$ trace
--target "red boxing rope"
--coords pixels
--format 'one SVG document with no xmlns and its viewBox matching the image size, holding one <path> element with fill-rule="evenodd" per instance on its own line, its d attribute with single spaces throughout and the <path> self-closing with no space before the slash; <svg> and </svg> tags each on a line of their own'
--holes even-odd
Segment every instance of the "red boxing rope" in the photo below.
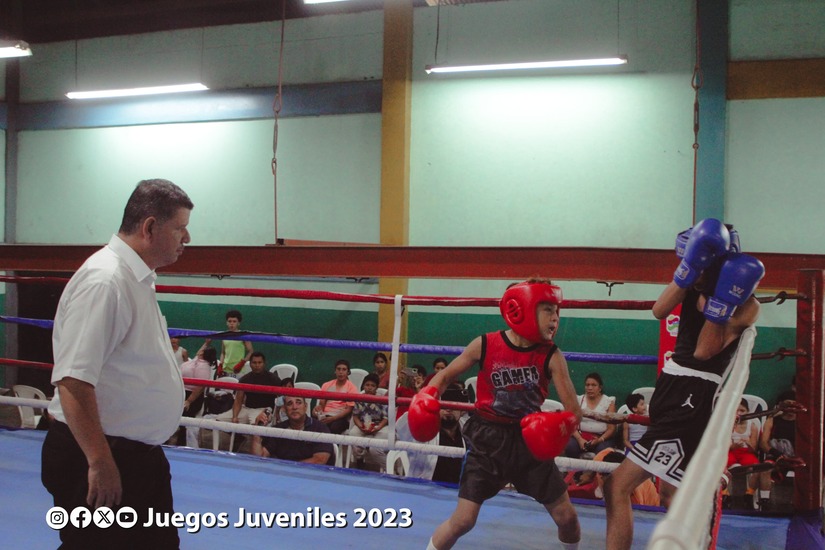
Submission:
<svg viewBox="0 0 825 550">
<path fill-rule="evenodd" d="M 379 295 L 357 294 L 323 291 L 222 288 L 168 285 L 156 285 L 157 292 L 191 295 L 228 296 L 239 296 L 300 299 L 309 300 L 325 300 L 364 303 L 394 304 L 394 295 Z M 473 307 L 499 307 L 499 298 L 467 298 L 420 296 L 403 296 L 402 305 L 456 306 Z M 648 310 L 652 308 L 654 301 L 564 300 L 562 308 L 578 309 Z M 65 284 L 69 279 L 53 277 L 16 277 L 0 276 L 0 282 L 32 284 Z"/>
</svg>

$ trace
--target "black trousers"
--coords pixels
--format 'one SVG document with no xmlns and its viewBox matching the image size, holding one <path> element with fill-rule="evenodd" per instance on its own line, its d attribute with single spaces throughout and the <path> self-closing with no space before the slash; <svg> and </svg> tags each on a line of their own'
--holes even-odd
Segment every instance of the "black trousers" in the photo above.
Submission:
<svg viewBox="0 0 825 550">
<path fill-rule="evenodd" d="M 161 447 L 148 445 L 123 438 L 107 437 L 116 464 L 120 472 L 123 494 L 120 506 L 129 506 L 136 510 L 139 522 L 133 527 L 125 529 L 116 524 L 105 529 L 95 527 L 94 522 L 84 528 L 77 528 L 69 524 L 60 531 L 61 549 L 178 549 L 180 544 L 176 527 L 156 527 L 157 521 L 153 522 L 152 527 L 142 527 L 149 520 L 149 507 L 153 514 L 166 514 L 164 524 L 169 525 L 168 516 L 173 513 L 170 466 Z M 55 505 L 64 508 L 69 514 L 74 508 L 82 506 L 91 509 L 86 500 L 88 489 L 88 464 L 86 458 L 66 424 L 53 420 L 43 445 L 41 479 L 44 486 L 53 496 Z"/>
</svg>

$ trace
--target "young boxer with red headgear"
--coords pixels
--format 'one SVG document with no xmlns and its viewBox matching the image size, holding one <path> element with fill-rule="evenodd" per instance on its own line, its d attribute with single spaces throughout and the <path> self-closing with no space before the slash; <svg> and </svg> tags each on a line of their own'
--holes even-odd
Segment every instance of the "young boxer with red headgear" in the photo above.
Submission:
<svg viewBox="0 0 825 550">
<path fill-rule="evenodd" d="M 671 280 L 652 308 L 655 318 L 664 319 L 681 303 L 679 327 L 674 353 L 666 363 L 657 381 L 649 407 L 651 423 L 648 429 L 629 451 L 628 457 L 609 478 L 604 488 L 607 507 L 607 548 L 611 550 L 630 549 L 633 538 L 633 519 L 630 496 L 636 486 L 652 475 L 660 478 L 661 505 L 668 506 L 700 441 L 712 413 L 713 401 L 723 375 L 735 352 L 743 332 L 757 321 L 760 306 L 753 294 L 765 271 L 760 261 L 740 251 L 739 235 L 719 220 L 708 218 L 698 222 L 690 230 L 680 233 L 676 241 L 676 253 L 681 261 Z"/>
<path fill-rule="evenodd" d="M 461 475 L 458 504 L 452 515 L 438 527 L 430 540 L 428 549 L 447 550 L 474 526 L 483 502 L 494 496 L 510 481 L 519 492 L 533 497 L 545 507 L 558 527 L 558 536 L 564 548 L 570 550 L 578 548 L 580 529 L 577 515 L 566 492 L 566 485 L 553 460 L 562 452 L 581 415 L 564 356 L 552 340 L 558 328 L 562 291 L 548 280 L 531 280 L 509 286 L 500 303 L 500 310 L 510 329 L 483 335 L 473 340 L 458 357 L 436 375 L 413 399 L 408 413 L 409 429 L 416 439 L 429 442 L 439 430 L 439 404 L 436 398 L 457 378 L 478 364 L 475 411 L 462 429 L 468 450 Z M 554 413 L 542 413 L 540 408 L 547 396 L 548 384 L 552 380 L 566 411 Z"/>
</svg>

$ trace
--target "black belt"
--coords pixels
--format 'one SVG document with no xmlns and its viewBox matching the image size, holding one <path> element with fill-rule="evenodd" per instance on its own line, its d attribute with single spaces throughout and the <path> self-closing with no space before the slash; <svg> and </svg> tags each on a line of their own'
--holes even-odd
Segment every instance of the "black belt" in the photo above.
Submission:
<svg viewBox="0 0 825 550">
<path fill-rule="evenodd" d="M 130 439 L 120 436 L 115 436 L 105 435 L 109 446 L 114 451 L 137 452 L 144 453 L 152 451 L 160 447 L 159 445 L 152 445 Z M 68 435 L 74 439 L 70 429 L 65 423 L 55 420 L 50 424 L 50 429 L 54 429 Z"/>
</svg>

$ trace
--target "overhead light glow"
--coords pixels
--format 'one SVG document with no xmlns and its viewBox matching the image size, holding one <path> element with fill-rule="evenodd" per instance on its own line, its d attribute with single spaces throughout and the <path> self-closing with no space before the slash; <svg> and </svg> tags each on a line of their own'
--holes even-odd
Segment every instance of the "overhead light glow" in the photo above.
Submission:
<svg viewBox="0 0 825 550">
<path fill-rule="evenodd" d="M 428 74 L 433 73 L 446 73 L 492 71 L 558 68 L 603 66 L 620 65 L 628 63 L 627 57 L 622 56 L 618 57 L 591 59 L 567 60 L 527 62 L 496 64 L 462 65 L 464 66 L 427 66 L 425 69 Z"/>
<path fill-rule="evenodd" d="M 176 93 L 208 90 L 208 87 L 200 83 L 185 84 L 164 86 L 104 90 L 92 91 L 70 92 L 65 95 L 71 99 L 82 99 L 105 98 L 134 96 Z"/>
<path fill-rule="evenodd" d="M 0 40 L 0 58 L 9 58 L 31 56 L 32 52 L 29 46 L 25 41 L 19 40 Z"/>
<path fill-rule="evenodd" d="M 347 0 L 304 0 L 304 4 L 315 4 L 330 3 L 334 2 L 349 1 Z"/>
</svg>

